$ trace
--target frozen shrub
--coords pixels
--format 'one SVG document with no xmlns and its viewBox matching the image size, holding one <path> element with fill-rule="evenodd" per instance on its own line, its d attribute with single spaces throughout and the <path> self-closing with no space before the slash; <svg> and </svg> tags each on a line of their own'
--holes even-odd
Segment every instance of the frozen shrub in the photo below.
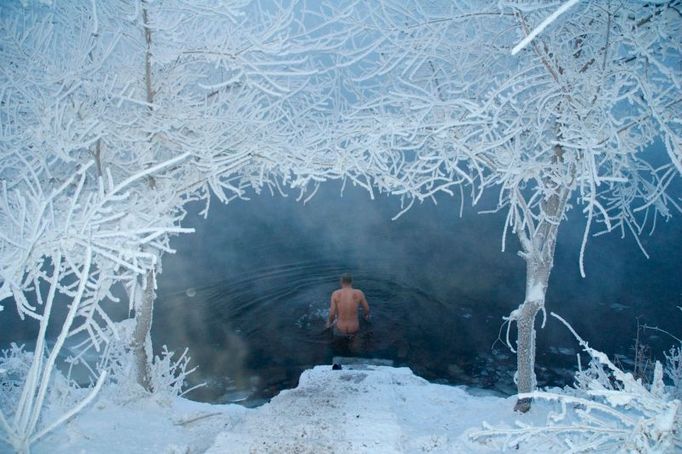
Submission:
<svg viewBox="0 0 682 454">
<path fill-rule="evenodd" d="M 12 415 L 21 394 L 23 384 L 25 381 L 33 359 L 33 353 L 25 351 L 23 345 L 20 346 L 15 343 L 11 343 L 10 348 L 2 351 L 0 358 L 0 407 L 9 411 L 8 416 Z"/>
<path fill-rule="evenodd" d="M 665 373 L 672 384 L 670 393 L 675 399 L 682 400 L 682 342 L 680 345 L 671 347 L 668 353 L 665 354 L 666 360 Z M 677 409 L 675 436 L 675 447 L 682 452 L 682 405 Z"/>
<path fill-rule="evenodd" d="M 106 371 L 108 375 L 108 384 L 116 384 L 116 394 L 123 395 L 128 395 L 132 393 L 128 392 L 121 392 L 132 387 L 137 387 L 134 371 L 134 362 L 132 358 L 132 353 L 130 349 L 130 341 L 134 327 L 134 319 L 129 319 L 115 323 L 108 336 L 110 340 L 103 348 L 102 354 L 96 367 L 99 372 Z"/>
<path fill-rule="evenodd" d="M 196 370 L 196 367 L 188 369 L 191 358 L 187 355 L 188 351 L 187 347 L 180 356 L 176 360 L 174 359 L 175 353 L 171 351 L 164 345 L 160 356 L 155 356 L 151 370 L 151 381 L 154 394 L 164 397 L 172 397 L 181 396 L 194 389 L 204 385 L 202 384 L 186 389 L 186 380 L 187 376 Z"/>
<path fill-rule="evenodd" d="M 34 365 L 35 353 L 25 350 L 23 345 L 11 343 L 10 348 L 0 351 L 0 407 L 4 412 L 4 417 L 12 421 L 16 416 L 21 407 L 22 402 L 27 398 L 25 384 Z M 57 367 L 51 370 L 49 383 L 46 382 L 44 408 L 56 410 L 56 422 L 54 422 L 55 412 L 51 414 L 52 418 L 46 418 L 44 413 L 34 414 L 37 423 L 43 426 L 47 423 L 47 428 L 37 433 L 42 435 L 74 414 L 73 402 L 82 399 L 89 401 L 88 396 L 84 395 L 85 388 L 80 388 L 76 383 L 65 376 Z M 22 442 L 22 434 L 4 420 L 0 420 L 5 433 L 1 435 L 20 452 L 27 450 Z M 45 350 L 42 361 L 48 361 L 49 353 Z M 66 417 L 59 417 L 65 413 Z M 78 410 L 83 406 L 77 406 Z"/>
<path fill-rule="evenodd" d="M 672 393 L 674 397 L 678 399 L 682 398 L 682 343 L 678 346 L 673 346 L 665 355 L 666 358 L 665 373 L 671 382 L 672 386 Z"/>
<path fill-rule="evenodd" d="M 108 336 L 111 340 L 104 348 L 98 364 L 95 376 L 102 372 L 107 372 L 109 387 L 104 391 L 117 400 L 127 401 L 131 399 L 142 397 L 149 394 L 136 382 L 134 370 L 136 365 L 130 342 L 134 328 L 134 319 L 129 319 L 114 324 L 115 334 L 113 330 Z M 175 354 L 164 345 L 160 355 L 154 357 L 151 367 L 151 387 L 152 395 L 163 398 L 181 396 L 195 388 L 186 389 L 186 379 L 196 368 L 188 368 L 191 360 L 187 349 L 175 360 Z"/>
</svg>

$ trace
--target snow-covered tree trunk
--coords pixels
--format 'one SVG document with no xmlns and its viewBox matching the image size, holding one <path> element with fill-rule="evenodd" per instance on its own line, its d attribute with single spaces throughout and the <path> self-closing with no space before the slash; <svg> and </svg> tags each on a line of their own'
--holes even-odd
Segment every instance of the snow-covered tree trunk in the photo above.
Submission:
<svg viewBox="0 0 682 454">
<path fill-rule="evenodd" d="M 536 387 L 536 376 L 534 371 L 536 342 L 535 319 L 538 312 L 544 308 L 545 296 L 552 264 L 542 261 L 533 260 L 527 261 L 526 292 L 524 303 L 517 310 L 516 319 L 517 327 L 517 388 L 519 394 L 533 392 Z M 530 399 L 518 399 L 515 407 L 516 411 L 525 412 L 530 409 Z"/>
<path fill-rule="evenodd" d="M 131 346 L 134 356 L 135 366 L 136 382 L 149 391 L 152 391 L 151 378 L 151 363 L 152 355 L 151 332 L 155 294 L 155 274 L 152 269 L 145 274 L 145 284 L 143 293 L 136 303 L 135 316 L 135 325 L 131 342 Z"/>
<path fill-rule="evenodd" d="M 136 374 L 136 382 L 148 391 L 152 391 L 151 386 L 151 361 L 153 356 L 151 340 L 151 331 L 155 293 L 155 268 L 146 271 L 144 290 L 141 298 L 135 302 L 135 325 L 131 346 L 134 354 Z M 147 105 L 153 105 L 154 99 L 154 93 L 151 64 L 152 56 L 151 48 L 152 44 L 152 35 L 146 1 L 142 1 L 142 16 L 146 48 L 145 52 L 144 75 Z M 153 178 L 147 180 L 150 192 L 154 190 Z M 150 148 L 152 145 L 152 139 L 150 139 Z"/>
<path fill-rule="evenodd" d="M 536 390 L 535 359 L 536 340 L 535 319 L 539 311 L 544 311 L 546 293 L 554 261 L 554 255 L 558 229 L 564 214 L 566 203 L 571 191 L 565 187 L 555 188 L 549 180 L 545 180 L 545 187 L 551 195 L 538 204 L 539 214 L 533 214 L 521 195 L 517 198 L 522 216 L 517 217 L 516 232 L 522 246 L 521 256 L 526 260 L 526 285 L 524 302 L 508 317 L 517 323 L 517 369 L 516 382 L 519 395 L 530 393 Z M 531 403 L 529 398 L 521 398 L 516 402 L 515 411 L 528 412 Z M 556 159 L 561 160 L 561 149 L 556 149 Z M 536 227 L 534 219 L 539 220 Z"/>
</svg>

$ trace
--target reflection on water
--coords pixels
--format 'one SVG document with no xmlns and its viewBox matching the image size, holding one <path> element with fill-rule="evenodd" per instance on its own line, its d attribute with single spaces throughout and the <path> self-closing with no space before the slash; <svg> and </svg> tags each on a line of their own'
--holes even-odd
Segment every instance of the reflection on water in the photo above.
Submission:
<svg viewBox="0 0 682 454">
<path fill-rule="evenodd" d="M 206 382 L 207 386 L 194 391 L 189 397 L 210 402 L 247 401 L 255 404 L 273 396 L 282 389 L 295 387 L 303 370 L 317 364 L 330 364 L 333 356 L 351 356 L 391 359 L 398 366 L 409 366 L 419 375 L 431 380 L 496 389 L 503 392 L 512 392 L 511 372 L 514 368 L 514 358 L 503 349 L 490 350 L 490 337 L 480 334 L 496 329 L 499 324 L 499 313 L 482 314 L 481 307 L 474 311 L 475 302 L 462 297 L 455 299 L 453 304 L 446 304 L 416 288 L 408 287 L 384 277 L 357 270 L 354 274 L 354 283 L 365 292 L 372 311 L 372 320 L 361 320 L 361 331 L 351 348 L 335 343 L 331 331 L 325 329 L 330 295 L 345 268 L 336 263 L 318 261 L 286 264 L 258 270 L 241 279 L 228 280 L 203 288 L 194 288 L 177 294 L 160 295 L 158 304 L 165 308 L 158 311 L 154 323 L 154 341 L 156 346 L 167 344 L 188 346 L 199 369 L 192 378 L 193 383 Z M 550 379 L 556 381 L 556 373 L 540 371 L 540 381 Z"/>
</svg>

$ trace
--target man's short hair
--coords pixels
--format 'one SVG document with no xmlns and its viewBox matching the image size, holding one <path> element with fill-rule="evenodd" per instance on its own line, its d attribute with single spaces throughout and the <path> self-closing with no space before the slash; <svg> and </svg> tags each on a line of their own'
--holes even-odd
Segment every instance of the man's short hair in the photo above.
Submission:
<svg viewBox="0 0 682 454">
<path fill-rule="evenodd" d="M 341 283 L 344 284 L 351 284 L 352 282 L 352 277 L 350 273 L 344 273 L 341 277 Z"/>
</svg>

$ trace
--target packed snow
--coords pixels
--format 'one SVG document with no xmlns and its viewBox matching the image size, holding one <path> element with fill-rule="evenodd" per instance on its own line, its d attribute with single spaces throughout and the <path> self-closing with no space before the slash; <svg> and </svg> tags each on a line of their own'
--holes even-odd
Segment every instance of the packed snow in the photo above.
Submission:
<svg viewBox="0 0 682 454">
<path fill-rule="evenodd" d="M 236 404 L 220 405 L 193 402 L 182 398 L 163 398 L 139 395 L 124 399 L 107 389 L 92 405 L 32 447 L 34 453 L 71 453 L 75 452 L 142 453 L 244 453 L 427 452 L 440 453 L 497 451 L 469 440 L 468 430 L 481 428 L 484 421 L 491 424 L 511 426 L 517 418 L 525 423 L 542 424 L 550 406 L 539 401 L 528 414 L 513 413 L 515 397 L 501 398 L 462 387 L 434 384 L 414 375 L 410 369 L 367 365 L 347 366 L 342 370 L 334 370 L 326 364 L 303 372 L 298 388 L 283 391 L 269 403 L 251 410 Z M 8 451 L 8 445 L 0 445 L 0 452 Z"/>
</svg>

